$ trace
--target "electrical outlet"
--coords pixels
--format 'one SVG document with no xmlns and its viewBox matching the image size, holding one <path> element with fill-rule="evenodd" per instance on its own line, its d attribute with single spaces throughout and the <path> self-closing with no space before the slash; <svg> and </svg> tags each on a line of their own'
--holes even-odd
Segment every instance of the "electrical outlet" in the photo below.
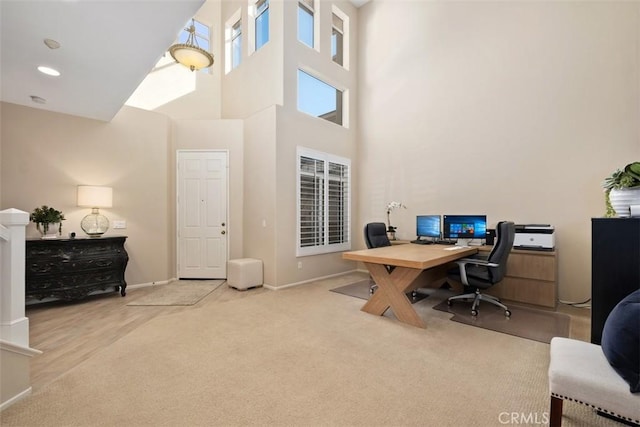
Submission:
<svg viewBox="0 0 640 427">
<path fill-rule="evenodd" d="M 298 263 L 298 269 L 302 269 L 302 263 L 300 260 Z"/>
<path fill-rule="evenodd" d="M 114 220 L 113 223 L 113 229 L 125 229 L 126 227 L 126 221 L 124 220 Z"/>
</svg>

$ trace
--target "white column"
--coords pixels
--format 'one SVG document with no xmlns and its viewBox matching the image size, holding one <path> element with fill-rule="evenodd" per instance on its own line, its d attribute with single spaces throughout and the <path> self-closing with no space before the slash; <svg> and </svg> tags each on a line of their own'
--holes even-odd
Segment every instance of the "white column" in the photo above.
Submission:
<svg viewBox="0 0 640 427">
<path fill-rule="evenodd" d="M 25 314 L 25 246 L 26 226 L 29 222 L 29 213 L 15 209 L 0 210 L 0 339 L 27 347 L 29 347 L 29 322 Z"/>
</svg>

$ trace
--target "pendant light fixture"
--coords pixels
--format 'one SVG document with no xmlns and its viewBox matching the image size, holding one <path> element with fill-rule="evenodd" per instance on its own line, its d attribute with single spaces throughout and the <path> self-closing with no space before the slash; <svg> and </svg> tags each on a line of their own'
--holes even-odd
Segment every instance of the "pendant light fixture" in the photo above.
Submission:
<svg viewBox="0 0 640 427">
<path fill-rule="evenodd" d="M 185 43 L 174 44 L 169 48 L 169 52 L 175 61 L 187 67 L 192 71 L 198 70 L 212 66 L 215 58 L 210 53 L 199 47 L 195 33 L 195 23 L 193 18 L 191 24 L 188 28 L 184 29 L 188 31 L 189 35 Z"/>
</svg>

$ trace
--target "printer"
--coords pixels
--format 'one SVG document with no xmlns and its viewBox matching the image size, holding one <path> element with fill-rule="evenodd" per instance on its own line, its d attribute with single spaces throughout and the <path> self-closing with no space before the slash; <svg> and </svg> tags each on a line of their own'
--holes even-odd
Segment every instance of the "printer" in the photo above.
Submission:
<svg viewBox="0 0 640 427">
<path fill-rule="evenodd" d="M 555 240 L 554 227 L 548 224 L 515 224 L 515 236 L 513 245 L 514 249 L 538 250 L 545 251 L 553 251 L 555 248 Z"/>
</svg>

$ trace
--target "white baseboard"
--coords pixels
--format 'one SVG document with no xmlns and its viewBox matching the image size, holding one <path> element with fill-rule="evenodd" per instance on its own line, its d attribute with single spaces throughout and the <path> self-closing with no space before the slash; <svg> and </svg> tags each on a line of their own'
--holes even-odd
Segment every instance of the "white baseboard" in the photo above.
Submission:
<svg viewBox="0 0 640 427">
<path fill-rule="evenodd" d="M 355 269 L 330 275 L 318 277 L 298 282 L 291 283 L 280 286 L 276 286 L 265 284 L 263 284 L 263 288 L 264 287 L 271 290 L 280 290 L 297 286 L 320 280 L 322 280 L 345 275 L 355 272 L 361 272 L 361 270 Z"/>
<path fill-rule="evenodd" d="M 12 405 L 25 398 L 29 396 L 32 392 L 32 387 L 28 387 L 27 389 L 19 393 L 11 398 L 0 404 L 0 412 Z"/>
<path fill-rule="evenodd" d="M 168 284 L 178 279 L 174 278 L 171 278 L 166 280 L 149 282 L 136 284 L 132 285 L 127 285 L 127 289 L 131 289 L 142 288 L 151 286 L 162 285 Z"/>
</svg>

